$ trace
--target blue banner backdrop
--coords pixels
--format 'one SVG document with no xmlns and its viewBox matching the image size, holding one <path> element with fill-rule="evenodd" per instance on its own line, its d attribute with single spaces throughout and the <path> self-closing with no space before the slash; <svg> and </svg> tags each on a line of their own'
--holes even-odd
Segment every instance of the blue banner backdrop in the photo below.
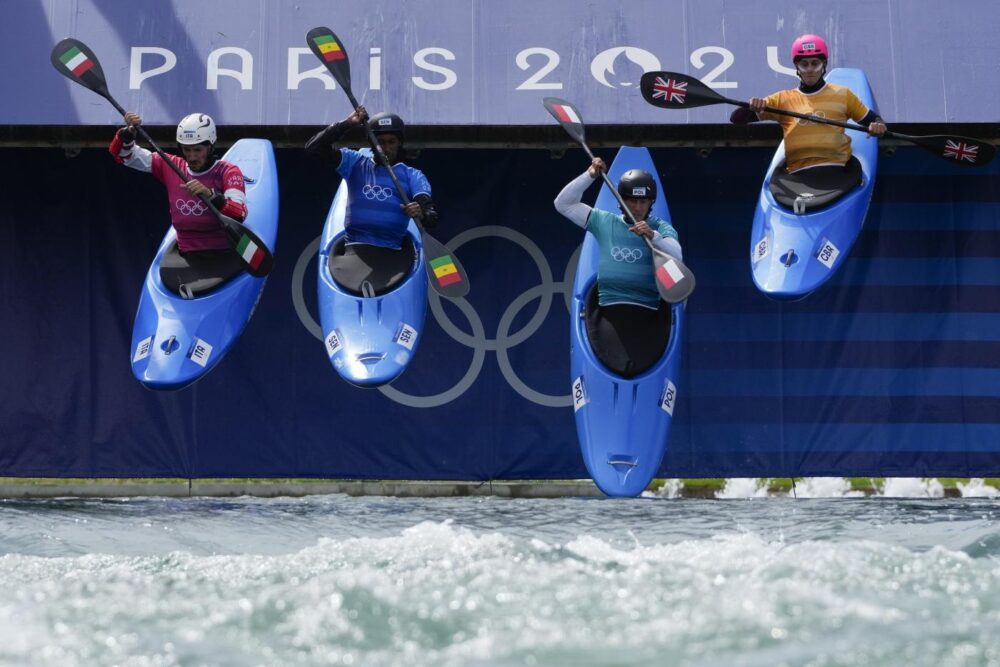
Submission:
<svg viewBox="0 0 1000 667">
<path fill-rule="evenodd" d="M 437 237 L 453 245 L 469 272 L 473 289 L 464 308 L 434 299 L 415 362 L 387 391 L 354 389 L 335 376 L 320 338 L 315 309 L 316 242 L 338 179 L 332 170 L 296 149 L 278 151 L 282 209 L 275 267 L 254 318 L 230 354 L 202 381 L 177 393 L 156 393 L 143 388 L 130 376 L 130 331 L 144 274 L 168 223 L 164 193 L 154 178 L 115 165 L 105 151 L 94 149 L 68 159 L 61 150 L 0 150 L 0 249 L 0 316 L 5 354 L 0 385 L 0 476 L 318 476 L 395 479 L 521 479 L 585 477 L 569 399 L 567 298 L 581 230 L 556 214 L 550 201 L 587 163 L 579 149 L 555 160 L 547 150 L 425 150 L 414 163 L 428 173 L 443 215 Z M 707 157 L 680 148 L 653 151 L 688 260 L 700 282 L 689 305 L 678 407 L 662 475 L 688 477 L 847 475 L 1000 476 L 1000 162 L 983 171 L 962 171 L 913 147 L 883 157 L 869 220 L 845 267 L 822 289 L 799 303 L 773 303 L 754 290 L 749 271 L 749 225 L 771 149 L 715 149 Z"/>
<path fill-rule="evenodd" d="M 310 125 L 337 121 L 349 112 L 346 98 L 308 50 L 303 37 L 313 27 L 326 24 L 343 39 L 351 58 L 353 92 L 372 111 L 390 107 L 410 123 L 428 125 L 539 125 L 551 122 L 539 101 L 548 94 L 585 101 L 588 123 L 723 123 L 732 109 L 717 105 L 685 112 L 663 112 L 643 103 L 637 87 L 642 71 L 665 69 L 693 74 L 729 97 L 745 99 L 795 85 L 788 52 L 797 35 L 811 31 L 826 36 L 832 50 L 832 66 L 865 68 L 884 117 L 891 122 L 962 123 L 995 122 L 1000 102 L 1000 70 L 997 66 L 996 35 L 1000 34 L 1000 4 L 992 0 L 965 0 L 957 5 L 929 0 L 877 3 L 864 0 L 729 2 L 722 0 L 552 0 L 542 3 L 531 0 L 370 0 L 362 4 L 313 0 L 247 3 L 243 0 L 138 0 L 120 3 L 96 0 L 10 2 L 0 27 L 1 82 L 6 102 L 0 106 L 0 124 L 104 124 L 117 122 L 115 111 L 52 70 L 48 52 L 59 39 L 72 35 L 91 46 L 101 60 L 112 92 L 125 107 L 139 111 L 150 124 L 172 124 L 191 111 L 207 112 L 223 125 Z"/>
</svg>

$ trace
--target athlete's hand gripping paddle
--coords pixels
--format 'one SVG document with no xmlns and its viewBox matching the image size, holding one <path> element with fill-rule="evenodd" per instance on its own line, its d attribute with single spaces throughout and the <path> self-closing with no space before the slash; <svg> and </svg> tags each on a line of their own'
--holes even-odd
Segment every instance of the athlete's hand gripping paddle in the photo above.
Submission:
<svg viewBox="0 0 1000 667">
<path fill-rule="evenodd" d="M 68 38 L 57 43 L 51 54 L 51 61 L 56 70 L 71 80 L 102 96 L 112 104 L 116 110 L 124 116 L 126 111 L 112 96 L 108 90 L 102 68 L 94 52 L 79 40 Z M 233 244 L 246 267 L 247 272 L 256 277 L 263 277 L 268 275 L 273 265 L 273 257 L 266 245 L 251 229 L 239 222 L 221 213 L 204 194 L 199 196 L 221 223 L 227 236 Z M 183 181 L 189 180 L 163 152 L 141 126 L 134 126 L 151 147 L 176 174 Z"/>
<path fill-rule="evenodd" d="M 430 285 L 438 294 L 450 298 L 459 298 L 467 295 L 470 288 L 468 278 L 463 266 L 451 250 L 428 233 L 418 219 L 414 221 L 420 230 L 426 260 L 425 267 Z M 347 95 L 353 110 L 360 106 L 351 89 L 349 58 L 341 40 L 327 27 L 318 27 L 309 31 L 306 36 L 308 46 L 331 74 Z M 371 129 L 366 125 L 367 137 L 378 162 L 386 168 L 404 205 L 410 201 Z"/>
<path fill-rule="evenodd" d="M 680 73 L 663 71 L 644 73 L 641 78 L 640 87 L 643 98 L 653 106 L 669 109 L 685 109 L 724 103 L 749 109 L 749 103 L 724 97 L 697 79 Z M 884 136 L 914 143 L 939 157 L 958 165 L 974 167 L 987 165 L 995 157 L 996 147 L 982 140 L 967 137 L 947 135 L 915 136 L 886 131 Z M 867 128 L 859 125 L 767 106 L 764 111 L 867 133 Z"/>
<path fill-rule="evenodd" d="M 689 268 L 680 260 L 657 248 L 644 235 L 644 239 L 652 252 L 657 288 L 662 299 L 669 303 L 678 303 L 688 298 L 695 288 L 695 277 Z M 585 130 L 581 116 L 576 108 L 568 101 L 553 97 L 546 97 L 543 101 L 545 108 L 560 124 L 573 140 L 578 142 L 592 161 L 594 156 L 585 139 Z M 601 174 L 606 185 L 615 197 L 633 225 L 636 224 L 636 220 L 624 202 L 619 192 L 606 173 L 602 169 Z"/>
</svg>

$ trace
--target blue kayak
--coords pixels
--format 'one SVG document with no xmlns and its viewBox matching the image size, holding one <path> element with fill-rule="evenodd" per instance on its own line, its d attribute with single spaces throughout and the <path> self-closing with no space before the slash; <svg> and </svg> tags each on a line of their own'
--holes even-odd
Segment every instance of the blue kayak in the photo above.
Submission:
<svg viewBox="0 0 1000 667">
<path fill-rule="evenodd" d="M 626 378 L 610 369 L 602 362 L 591 343 L 587 315 L 596 305 L 596 289 L 598 262 L 598 245 L 592 234 L 586 233 L 574 279 L 571 321 L 571 377 L 577 433 L 585 463 L 592 478 L 600 489 L 609 496 L 636 496 L 644 490 L 657 473 L 666 449 L 677 396 L 679 376 L 684 309 L 682 304 L 662 305 L 665 314 L 670 313 L 662 331 L 649 331 L 649 337 L 665 340 L 665 350 L 649 368 L 630 378 Z M 632 168 L 644 169 L 654 175 L 660 195 L 653 206 L 653 213 L 666 221 L 670 218 L 661 183 L 649 152 L 644 148 L 622 147 L 609 169 L 609 176 L 615 184 L 625 171 Z M 618 212 L 619 206 L 613 194 L 604 185 L 595 203 L 596 208 Z"/>
<path fill-rule="evenodd" d="M 166 390 L 179 389 L 201 378 L 217 364 L 236 341 L 249 321 L 262 291 L 266 278 L 256 278 L 243 271 L 233 255 L 224 262 L 210 259 L 186 260 L 177 253 L 175 229 L 171 226 L 164 238 L 146 276 L 132 333 L 132 372 L 140 382 L 151 389 Z M 272 143 L 263 139 L 241 139 L 221 158 L 240 167 L 245 177 L 248 215 L 244 223 L 274 252 L 278 222 L 278 184 Z"/>
<path fill-rule="evenodd" d="M 327 354 L 336 371 L 348 382 L 361 387 L 377 387 L 391 382 L 405 370 L 416 351 L 423 328 L 427 303 L 427 278 L 423 268 L 424 256 L 420 233 L 414 222 L 410 221 L 402 251 L 366 245 L 347 245 L 344 224 L 349 195 L 346 181 L 342 181 L 337 191 L 326 220 L 319 252 L 318 303 Z"/>
<path fill-rule="evenodd" d="M 878 159 L 878 140 L 862 132 L 845 130 L 851 139 L 853 158 L 844 174 L 831 178 L 807 170 L 790 175 L 779 169 L 785 162 L 784 142 L 778 147 L 763 183 L 751 234 L 751 263 L 754 282 L 763 293 L 775 299 L 796 299 L 804 297 L 824 283 L 844 261 L 857 238 L 863 225 L 872 196 Z M 864 72 L 858 69 L 838 68 L 829 72 L 825 80 L 851 89 L 868 108 L 877 111 L 872 92 Z"/>
</svg>

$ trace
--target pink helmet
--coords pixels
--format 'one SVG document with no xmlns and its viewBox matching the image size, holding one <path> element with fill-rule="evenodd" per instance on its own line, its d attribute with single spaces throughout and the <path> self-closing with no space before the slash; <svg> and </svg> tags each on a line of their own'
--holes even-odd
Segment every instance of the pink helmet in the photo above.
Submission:
<svg viewBox="0 0 1000 667">
<path fill-rule="evenodd" d="M 810 57 L 817 57 L 829 60 L 829 51 L 826 42 L 822 37 L 812 34 L 806 34 L 797 38 L 793 43 L 791 49 L 792 62 L 795 63 L 799 58 Z"/>
</svg>

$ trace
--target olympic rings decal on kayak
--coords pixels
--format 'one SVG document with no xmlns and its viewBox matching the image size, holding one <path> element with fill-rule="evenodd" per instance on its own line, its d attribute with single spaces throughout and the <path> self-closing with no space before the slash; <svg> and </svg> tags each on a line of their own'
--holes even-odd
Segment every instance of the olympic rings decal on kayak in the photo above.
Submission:
<svg viewBox="0 0 1000 667">
<path fill-rule="evenodd" d="M 362 192 L 365 197 L 370 200 L 385 201 L 394 195 L 394 190 L 388 187 L 384 187 L 377 184 L 373 185 L 367 184 L 362 187 Z"/>
<path fill-rule="evenodd" d="M 643 249 L 635 248 L 613 246 L 611 250 L 612 260 L 619 262 L 634 263 L 643 257 Z"/>
<path fill-rule="evenodd" d="M 208 209 L 206 205 L 200 200 L 187 200 L 177 199 L 175 202 L 175 207 L 182 215 L 195 216 L 204 214 Z"/>
<path fill-rule="evenodd" d="M 465 374 L 454 386 L 438 394 L 427 396 L 416 396 L 402 392 L 390 384 L 377 389 L 393 401 L 409 407 L 430 408 L 447 404 L 463 395 L 478 380 L 487 352 L 495 352 L 500 371 L 512 389 L 525 399 L 542 406 L 561 408 L 572 406 L 572 394 L 550 395 L 531 388 L 516 374 L 507 352 L 532 337 L 548 317 L 554 296 L 562 295 L 567 312 L 572 308 L 572 286 L 582 243 L 569 259 L 561 282 L 554 280 L 550 265 L 539 247 L 524 234 L 504 226 L 482 226 L 463 231 L 448 241 L 448 246 L 454 251 L 470 241 L 491 237 L 505 239 L 521 247 L 536 264 L 541 283 L 523 292 L 504 311 L 498 324 L 495 338 L 487 337 L 482 319 L 466 298 L 452 300 L 469 324 L 471 335 L 454 324 L 444 310 L 441 298 L 434 290 L 428 290 L 428 307 L 440 327 L 455 341 L 472 349 L 473 358 Z M 293 270 L 292 283 L 292 298 L 295 310 L 304 327 L 320 342 L 324 339 L 320 326 L 306 306 L 303 292 L 309 265 L 318 255 L 321 237 L 317 236 L 301 253 Z M 509 329 L 522 309 L 536 299 L 540 301 L 535 313 L 521 329 L 512 333 Z"/>
</svg>

